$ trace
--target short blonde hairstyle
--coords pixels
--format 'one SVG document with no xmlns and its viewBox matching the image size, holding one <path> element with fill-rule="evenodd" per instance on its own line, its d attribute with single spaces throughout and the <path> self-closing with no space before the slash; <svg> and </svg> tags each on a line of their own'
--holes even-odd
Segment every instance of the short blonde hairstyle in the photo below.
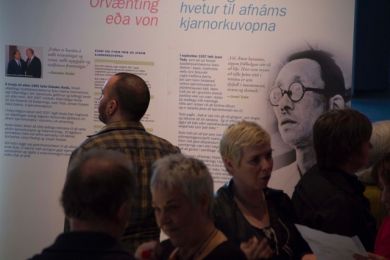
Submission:
<svg viewBox="0 0 390 260">
<path fill-rule="evenodd" d="M 232 160 L 239 164 L 241 160 L 243 148 L 248 146 L 257 145 L 270 144 L 270 136 L 261 126 L 254 122 L 244 121 L 244 120 L 231 125 L 224 131 L 219 148 L 222 158 L 227 158 Z"/>
</svg>

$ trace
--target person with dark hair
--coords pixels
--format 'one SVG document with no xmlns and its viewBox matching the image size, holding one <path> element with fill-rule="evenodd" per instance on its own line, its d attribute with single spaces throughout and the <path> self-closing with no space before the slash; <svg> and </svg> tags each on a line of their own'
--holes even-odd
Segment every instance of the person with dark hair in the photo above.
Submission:
<svg viewBox="0 0 390 260">
<path fill-rule="evenodd" d="M 135 194 L 135 173 L 130 162 L 123 154 L 113 151 L 91 150 L 72 162 L 62 191 L 61 202 L 64 212 L 70 223 L 70 232 L 60 234 L 52 245 L 44 249 L 41 254 L 34 255 L 30 260 L 49 260 L 74 259 L 129 260 L 134 259 L 132 255 L 120 246 L 119 239 L 132 212 L 130 211 L 132 200 Z"/>
<path fill-rule="evenodd" d="M 132 216 L 129 220 L 129 224 L 122 237 L 122 242 L 125 247 L 131 251 L 135 250 L 140 243 L 152 240 L 158 240 L 160 232 L 155 220 L 152 206 L 151 205 L 151 195 L 149 187 L 152 165 L 156 160 L 168 154 L 180 152 L 179 148 L 173 145 L 166 140 L 147 132 L 140 121 L 145 113 L 148 107 L 150 99 L 150 95 L 148 87 L 144 80 L 138 76 L 130 73 L 117 73 L 108 80 L 104 86 L 98 108 L 99 118 L 106 126 L 98 132 L 90 136 L 77 148 L 71 153 L 70 162 L 78 157 L 86 151 L 95 148 L 113 150 L 117 150 L 125 154 L 131 160 L 138 170 L 137 176 L 138 188 L 133 205 Z"/>
<path fill-rule="evenodd" d="M 14 52 L 13 50 L 12 56 L 13 58 L 8 62 L 7 71 L 7 76 L 24 76 L 25 74 L 26 67 L 26 63 L 21 57 L 20 51 L 19 50 L 15 50 Z"/>
<path fill-rule="evenodd" d="M 295 186 L 304 173 L 315 164 L 315 158 L 312 141 L 312 128 L 315 121 L 321 114 L 328 110 L 344 108 L 348 96 L 346 92 L 343 74 L 340 68 L 329 53 L 321 50 L 311 49 L 293 54 L 287 58 L 287 62 L 280 70 L 269 93 L 269 101 L 272 106 L 277 120 L 279 132 L 284 142 L 295 150 L 296 161 L 288 165 L 274 171 L 270 181 L 269 186 L 276 189 L 282 189 L 291 197 Z"/>
<path fill-rule="evenodd" d="M 371 148 L 370 139 L 372 131 L 372 124 L 366 116 L 356 110 L 348 109 L 327 111 L 317 119 L 313 127 L 313 141 L 317 163 L 301 179 L 297 185 L 293 194 L 292 199 L 299 223 L 326 232 L 349 236 L 358 236 L 367 250 L 373 250 L 374 240 L 376 232 L 376 225 L 375 220 L 371 214 L 369 202 L 364 196 L 364 186 L 358 179 L 355 173 L 368 164 L 369 152 Z"/>
<path fill-rule="evenodd" d="M 39 58 L 35 56 L 34 51 L 32 48 L 27 48 L 26 51 L 27 60 L 26 61 L 26 75 L 29 76 L 36 78 L 41 78 L 41 74 L 42 68 L 41 62 Z"/>
</svg>

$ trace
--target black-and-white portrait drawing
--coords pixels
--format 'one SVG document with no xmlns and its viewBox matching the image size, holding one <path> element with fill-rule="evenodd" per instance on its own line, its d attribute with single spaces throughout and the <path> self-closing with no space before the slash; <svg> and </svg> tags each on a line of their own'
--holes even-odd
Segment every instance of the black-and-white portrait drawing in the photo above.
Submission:
<svg viewBox="0 0 390 260">
<path fill-rule="evenodd" d="M 324 112 L 328 110 L 344 108 L 349 98 L 342 70 L 336 63 L 331 54 L 323 50 L 313 49 L 306 50 L 294 53 L 287 57 L 286 61 L 277 74 L 269 90 L 269 102 L 272 108 L 277 121 L 278 130 L 283 141 L 295 151 L 295 156 L 296 160 L 289 164 L 275 170 L 272 174 L 269 186 L 273 188 L 281 189 L 291 197 L 295 186 L 303 174 L 314 165 L 316 161 L 312 141 L 312 128 L 317 118 Z"/>
</svg>

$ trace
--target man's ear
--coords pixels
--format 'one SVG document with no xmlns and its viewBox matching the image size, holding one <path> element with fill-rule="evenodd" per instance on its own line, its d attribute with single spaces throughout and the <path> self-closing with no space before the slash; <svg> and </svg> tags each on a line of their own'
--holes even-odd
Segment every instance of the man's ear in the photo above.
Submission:
<svg viewBox="0 0 390 260">
<path fill-rule="evenodd" d="M 338 109 L 344 109 L 345 107 L 345 102 L 342 96 L 338 94 L 336 95 L 335 95 L 329 99 L 329 110 Z"/>
<path fill-rule="evenodd" d="M 106 107 L 107 111 L 111 117 L 115 112 L 116 112 L 119 107 L 118 101 L 115 99 L 111 99 L 108 103 Z"/>
<path fill-rule="evenodd" d="M 224 165 L 229 174 L 232 175 L 233 171 L 233 162 L 234 164 L 233 160 L 232 160 L 228 158 L 224 157 L 223 159 L 222 157 Z"/>
</svg>

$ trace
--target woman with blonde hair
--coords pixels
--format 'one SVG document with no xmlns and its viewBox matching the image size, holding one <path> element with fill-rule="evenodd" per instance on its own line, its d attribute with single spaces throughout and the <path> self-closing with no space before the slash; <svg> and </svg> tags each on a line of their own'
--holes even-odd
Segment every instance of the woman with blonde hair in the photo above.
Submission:
<svg viewBox="0 0 390 260">
<path fill-rule="evenodd" d="M 287 195 L 281 191 L 268 188 L 267 185 L 271 175 L 273 163 L 270 135 L 261 126 L 252 122 L 242 121 L 228 127 L 225 131 L 220 142 L 220 151 L 226 170 L 231 176 L 231 180 L 217 191 L 214 214 L 216 226 L 231 240 L 241 247 L 248 259 L 297 259 L 313 257 L 310 248 L 301 236 L 293 223 L 295 219 L 292 203 Z"/>
</svg>

